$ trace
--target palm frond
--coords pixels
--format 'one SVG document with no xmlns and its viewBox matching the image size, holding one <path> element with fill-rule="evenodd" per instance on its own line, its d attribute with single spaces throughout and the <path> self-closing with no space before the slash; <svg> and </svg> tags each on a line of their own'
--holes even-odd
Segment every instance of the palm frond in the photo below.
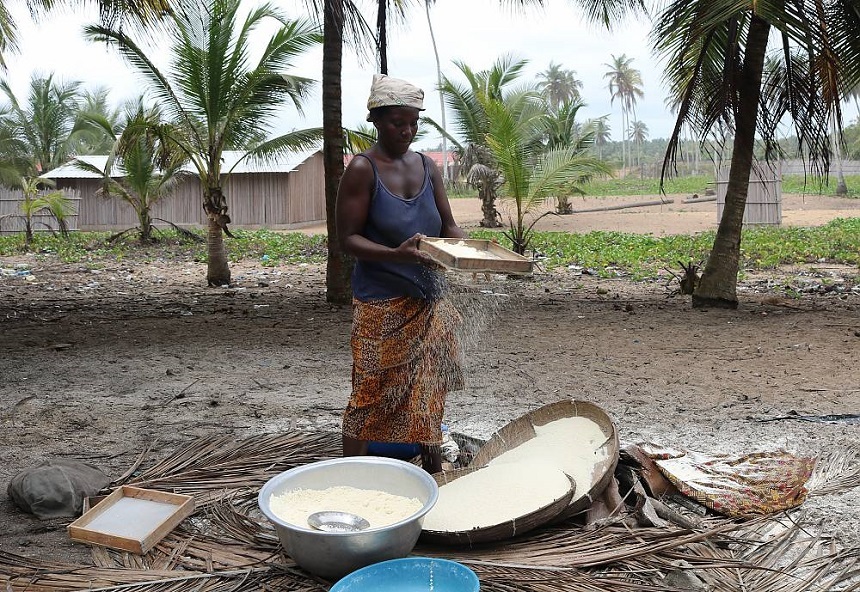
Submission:
<svg viewBox="0 0 860 592">
<path fill-rule="evenodd" d="M 610 30 L 617 26 L 630 16 L 636 16 L 640 14 L 647 14 L 647 8 L 643 0 L 577 0 L 577 3 L 584 12 L 586 19 L 592 22 L 601 24 L 606 28 Z"/>
<path fill-rule="evenodd" d="M 574 148 L 560 148 L 546 152 L 536 164 L 529 190 L 529 202 L 536 202 L 541 201 L 560 192 L 583 192 L 577 186 L 586 182 L 597 174 L 611 175 L 612 169 L 603 162 L 593 157 L 584 156 L 581 151 Z"/>
<path fill-rule="evenodd" d="M 344 146 L 345 152 L 354 155 L 364 152 L 370 148 L 377 139 L 376 129 L 369 126 L 360 125 L 357 129 L 352 129 L 344 128 Z"/>
<path fill-rule="evenodd" d="M 144 76 L 156 102 L 162 108 L 173 118 L 183 122 L 185 128 L 193 132 L 192 138 L 197 146 L 203 146 L 204 142 L 193 120 L 167 78 L 147 56 L 143 50 L 136 42 L 121 31 L 116 31 L 109 28 L 96 25 L 89 25 L 84 27 L 84 36 L 91 41 L 105 43 L 116 48 L 120 55 Z"/>
<path fill-rule="evenodd" d="M 7 66 L 6 59 L 7 54 L 11 52 L 17 52 L 19 48 L 18 41 L 17 27 L 14 19 L 5 2 L 0 7 L 0 68 L 5 70 Z"/>
<path fill-rule="evenodd" d="M 359 59 L 364 62 L 375 59 L 376 39 L 374 27 L 365 19 L 361 7 L 351 0 L 344 0 L 341 5 L 330 3 L 325 0 L 303 0 L 311 17 L 321 26 L 323 20 L 324 12 L 327 8 L 340 7 L 341 12 L 334 14 L 332 19 L 334 26 L 339 29 L 345 46 L 349 47 L 355 50 Z"/>
<path fill-rule="evenodd" d="M 340 451 L 339 435 L 326 433 L 297 433 L 281 436 L 264 436 L 252 438 L 239 442 L 229 437 L 215 437 L 199 439 L 178 450 L 171 456 L 152 466 L 130 479 L 127 483 L 142 487 L 164 488 L 188 493 L 203 492 L 208 497 L 213 491 L 221 495 L 225 491 L 260 485 L 272 476 L 291 467 L 338 455 Z"/>
<path fill-rule="evenodd" d="M 264 162 L 270 162 L 280 156 L 287 155 L 298 150 L 309 150 L 319 148 L 323 132 L 322 128 L 310 128 L 287 133 L 260 143 L 250 150 L 246 154 L 237 164 L 246 158 L 250 160 L 256 160 Z"/>
<path fill-rule="evenodd" d="M 826 451 L 817 458 L 815 469 L 807 484 L 810 496 L 818 496 L 838 494 L 857 487 L 860 482 L 860 454 L 856 449 L 839 448 Z"/>
</svg>

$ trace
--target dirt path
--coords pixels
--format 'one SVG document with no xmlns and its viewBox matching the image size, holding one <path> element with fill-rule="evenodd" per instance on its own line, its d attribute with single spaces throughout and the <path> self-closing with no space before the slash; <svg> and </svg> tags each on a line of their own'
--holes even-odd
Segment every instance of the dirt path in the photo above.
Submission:
<svg viewBox="0 0 860 592">
<path fill-rule="evenodd" d="M 149 446 L 151 460 L 196 436 L 215 433 L 239 436 L 299 429 L 336 430 L 350 389 L 349 309 L 324 303 L 324 269 L 319 266 L 262 267 L 249 263 L 234 265 L 235 288 L 204 288 L 201 264 L 108 262 L 98 269 L 24 257 L 0 261 L 0 267 L 26 263 L 35 279 L 0 276 L 0 486 L 21 470 L 52 457 L 87 459 L 116 478 Z M 794 270 L 747 278 L 741 287 L 742 308 L 736 311 L 692 310 L 685 298 L 667 298 L 663 283 L 634 283 L 623 279 L 603 280 L 568 269 L 523 280 L 500 277 L 458 280 L 459 301 L 466 317 L 480 330 L 466 348 L 467 388 L 450 396 L 446 419 L 454 430 L 484 438 L 514 417 L 543 404 L 570 396 L 598 403 L 614 417 L 623 441 L 650 441 L 708 452 L 738 452 L 780 448 L 812 454 L 860 446 L 858 424 L 763 421 L 796 412 L 805 415 L 858 413 L 860 404 L 860 290 L 851 290 L 857 269 L 832 267 L 804 270 L 810 290 L 803 298 L 789 301 L 771 287 L 797 274 Z M 20 512 L 0 493 L 0 551 L 43 559 L 87 560 L 90 548 L 67 540 L 65 519 L 42 522 Z M 827 531 L 848 544 L 860 543 L 860 488 L 847 493 L 810 499 L 806 505 Z M 824 289 L 839 279 L 841 290 Z"/>
</svg>

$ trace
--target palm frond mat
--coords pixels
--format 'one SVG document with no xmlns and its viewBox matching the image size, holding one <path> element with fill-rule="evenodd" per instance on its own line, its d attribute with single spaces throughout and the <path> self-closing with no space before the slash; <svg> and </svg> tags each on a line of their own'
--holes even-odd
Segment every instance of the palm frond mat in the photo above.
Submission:
<svg viewBox="0 0 860 592">
<path fill-rule="evenodd" d="M 94 546 L 91 566 L 35 562 L 28 558 L 0 552 L 0 585 L 7 591 L 59 592 L 66 591 L 187 592 L 270 590 L 308 592 L 328 590 L 330 584 L 303 571 L 282 553 L 276 534 L 257 508 L 256 497 L 260 486 L 272 476 L 295 466 L 337 456 L 340 452 L 339 433 L 297 433 L 280 436 L 260 436 L 241 441 L 213 436 L 196 440 L 136 474 L 139 463 L 123 477 L 122 483 L 194 495 L 198 510 L 143 557 Z M 719 518 L 706 521 L 699 531 L 674 527 L 633 529 L 617 524 L 590 530 L 568 525 L 545 528 L 510 541 L 467 549 L 418 545 L 415 555 L 444 557 L 467 564 L 479 575 L 482 592 L 534 591 L 630 592 L 699 589 L 720 592 L 796 592 L 858 589 L 860 577 L 860 549 L 840 549 L 820 535 L 809 534 L 802 514 L 740 522 Z M 844 472 L 856 475 L 857 466 L 834 456 L 832 472 L 819 467 L 818 474 L 841 486 Z"/>
</svg>

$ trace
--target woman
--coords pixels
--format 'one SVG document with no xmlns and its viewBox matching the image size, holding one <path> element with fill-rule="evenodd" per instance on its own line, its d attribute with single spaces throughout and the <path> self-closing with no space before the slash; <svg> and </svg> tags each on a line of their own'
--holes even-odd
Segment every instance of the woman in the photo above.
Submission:
<svg viewBox="0 0 860 592">
<path fill-rule="evenodd" d="M 467 234 L 455 224 L 440 173 L 431 159 L 410 150 L 423 104 L 423 91 L 406 81 L 375 74 L 368 103 L 368 119 L 377 130 L 377 141 L 368 151 L 353 158 L 340 181 L 336 210 L 336 221 L 342 248 L 357 259 L 352 278 L 353 296 L 353 322 L 351 343 L 353 356 L 353 391 L 343 419 L 343 447 L 345 456 L 366 454 L 369 441 L 415 443 L 421 446 L 422 465 L 429 473 L 441 471 L 441 423 L 447 391 L 463 387 L 454 333 L 459 318 L 455 309 L 443 297 L 442 279 L 432 258 L 417 247 L 424 236 L 465 238 Z"/>
</svg>

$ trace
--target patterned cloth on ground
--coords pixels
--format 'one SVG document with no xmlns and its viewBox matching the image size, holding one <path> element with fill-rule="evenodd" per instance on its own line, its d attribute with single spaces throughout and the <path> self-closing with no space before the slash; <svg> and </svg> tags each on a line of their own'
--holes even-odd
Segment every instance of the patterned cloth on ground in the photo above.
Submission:
<svg viewBox="0 0 860 592">
<path fill-rule="evenodd" d="M 439 445 L 442 441 L 441 425 L 447 391 L 463 388 L 463 379 L 455 333 L 461 322 L 459 314 L 453 305 L 445 299 L 431 301 L 407 296 L 379 301 L 353 301 L 354 310 L 351 342 L 353 355 L 353 392 L 343 417 L 343 432 L 345 436 L 367 441 L 420 443 Z"/>
<path fill-rule="evenodd" d="M 639 444 L 640 448 L 655 461 L 661 472 L 685 495 L 716 512 L 733 517 L 746 517 L 759 514 L 771 514 L 799 506 L 806 498 L 808 491 L 805 486 L 815 466 L 815 458 L 795 456 L 784 451 L 751 453 L 740 455 L 707 455 L 695 452 L 674 450 L 649 444 Z"/>
</svg>

